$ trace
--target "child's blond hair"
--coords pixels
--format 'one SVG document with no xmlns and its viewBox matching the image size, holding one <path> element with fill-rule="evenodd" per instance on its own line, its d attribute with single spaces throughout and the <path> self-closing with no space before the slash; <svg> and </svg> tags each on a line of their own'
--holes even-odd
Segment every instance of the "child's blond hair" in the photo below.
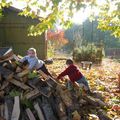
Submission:
<svg viewBox="0 0 120 120">
<path fill-rule="evenodd" d="M 36 50 L 35 48 L 29 48 L 28 51 L 32 51 L 36 54 L 34 55 L 37 55 Z"/>
</svg>

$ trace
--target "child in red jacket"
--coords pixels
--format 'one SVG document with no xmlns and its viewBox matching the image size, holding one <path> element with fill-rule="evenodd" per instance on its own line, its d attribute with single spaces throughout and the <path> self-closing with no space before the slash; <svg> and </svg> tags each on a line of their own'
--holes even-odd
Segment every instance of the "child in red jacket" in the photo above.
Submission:
<svg viewBox="0 0 120 120">
<path fill-rule="evenodd" d="M 58 75 L 57 79 L 60 79 L 65 76 L 68 75 L 69 79 L 70 79 L 69 84 L 71 87 L 73 82 L 73 85 L 75 81 L 76 82 L 80 85 L 78 86 L 82 86 L 86 92 L 87 91 L 89 94 L 90 90 L 88 83 L 86 79 L 80 71 L 77 66 L 74 65 L 72 60 L 71 59 L 67 59 L 69 60 L 66 60 L 66 65 L 68 66 L 62 73 Z"/>
</svg>

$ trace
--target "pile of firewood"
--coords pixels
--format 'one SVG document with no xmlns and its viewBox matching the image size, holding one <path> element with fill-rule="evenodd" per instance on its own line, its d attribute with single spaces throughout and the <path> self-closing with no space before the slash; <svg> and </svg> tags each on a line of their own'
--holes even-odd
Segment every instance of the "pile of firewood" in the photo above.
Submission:
<svg viewBox="0 0 120 120">
<path fill-rule="evenodd" d="M 100 99 L 91 97 L 92 96 L 83 95 L 77 91 L 76 93 L 76 90 L 72 91 L 67 90 L 65 86 L 58 83 L 52 78 L 41 71 L 38 71 L 36 76 L 35 76 L 31 78 L 28 77 L 29 73 L 25 68 L 24 64 L 21 66 L 15 59 L 10 49 L 5 49 L 4 47 L 5 50 L 1 49 L 2 53 L 0 53 L 0 120 L 82 120 L 86 120 L 89 116 L 87 113 L 87 117 L 85 111 L 90 112 L 90 108 L 92 108 L 92 112 L 94 110 L 98 111 L 96 113 L 100 120 L 109 120 L 111 119 L 105 115 L 101 110 L 107 105 L 102 101 Z"/>
</svg>

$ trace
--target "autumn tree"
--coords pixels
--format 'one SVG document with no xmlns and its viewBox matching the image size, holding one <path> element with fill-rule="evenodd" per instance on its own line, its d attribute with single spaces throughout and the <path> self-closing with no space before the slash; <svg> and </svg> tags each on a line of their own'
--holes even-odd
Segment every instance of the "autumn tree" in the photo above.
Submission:
<svg viewBox="0 0 120 120">
<path fill-rule="evenodd" d="M 47 33 L 47 39 L 49 43 L 48 47 L 49 47 L 50 50 L 52 47 L 53 51 L 54 51 L 59 49 L 63 46 L 68 43 L 68 41 L 64 36 L 64 31 L 60 30 L 54 31 L 56 32 L 49 30 Z"/>
<path fill-rule="evenodd" d="M 91 6 L 92 9 L 93 7 L 93 13 L 95 12 L 94 8 L 99 8 L 100 13 L 99 14 L 99 20 L 98 18 L 99 23 L 98 27 L 99 29 L 112 31 L 113 35 L 116 37 L 120 37 L 120 4 L 119 0 L 104 0 L 106 1 L 101 7 L 99 4 L 98 0 L 15 0 L 18 1 L 23 1 L 25 2 L 25 6 L 19 14 L 19 15 L 30 16 L 33 18 L 38 18 L 40 22 L 36 25 L 34 26 L 33 24 L 29 29 L 29 35 L 39 35 L 43 33 L 45 31 L 49 29 L 52 29 L 57 20 L 59 20 L 59 24 L 65 28 L 69 27 L 71 24 L 71 18 L 73 17 L 73 13 L 74 13 L 84 7 Z M 10 4 L 12 5 L 13 0 L 1 0 L 0 5 L 0 7 L 1 11 L 4 7 L 8 7 Z"/>
</svg>

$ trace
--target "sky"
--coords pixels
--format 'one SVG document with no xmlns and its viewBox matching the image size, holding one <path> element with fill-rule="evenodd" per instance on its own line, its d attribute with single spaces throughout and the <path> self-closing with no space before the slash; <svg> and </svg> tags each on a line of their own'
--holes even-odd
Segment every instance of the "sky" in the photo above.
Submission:
<svg viewBox="0 0 120 120">
<path fill-rule="evenodd" d="M 72 19 L 73 22 L 78 24 L 82 24 L 82 22 L 84 22 L 90 15 L 90 14 L 92 11 L 90 7 L 87 7 L 85 10 L 81 9 L 81 10 L 75 13 L 74 14 L 73 18 Z M 12 0 L 13 2 L 13 6 L 20 9 L 24 8 L 26 4 L 21 0 L 22 1 L 18 0 Z M 105 0 L 97 0 L 97 2 L 100 6 L 101 5 L 106 2 L 105 1 Z M 94 11 L 96 11 L 96 16 L 99 12 L 99 10 L 95 8 Z"/>
</svg>

